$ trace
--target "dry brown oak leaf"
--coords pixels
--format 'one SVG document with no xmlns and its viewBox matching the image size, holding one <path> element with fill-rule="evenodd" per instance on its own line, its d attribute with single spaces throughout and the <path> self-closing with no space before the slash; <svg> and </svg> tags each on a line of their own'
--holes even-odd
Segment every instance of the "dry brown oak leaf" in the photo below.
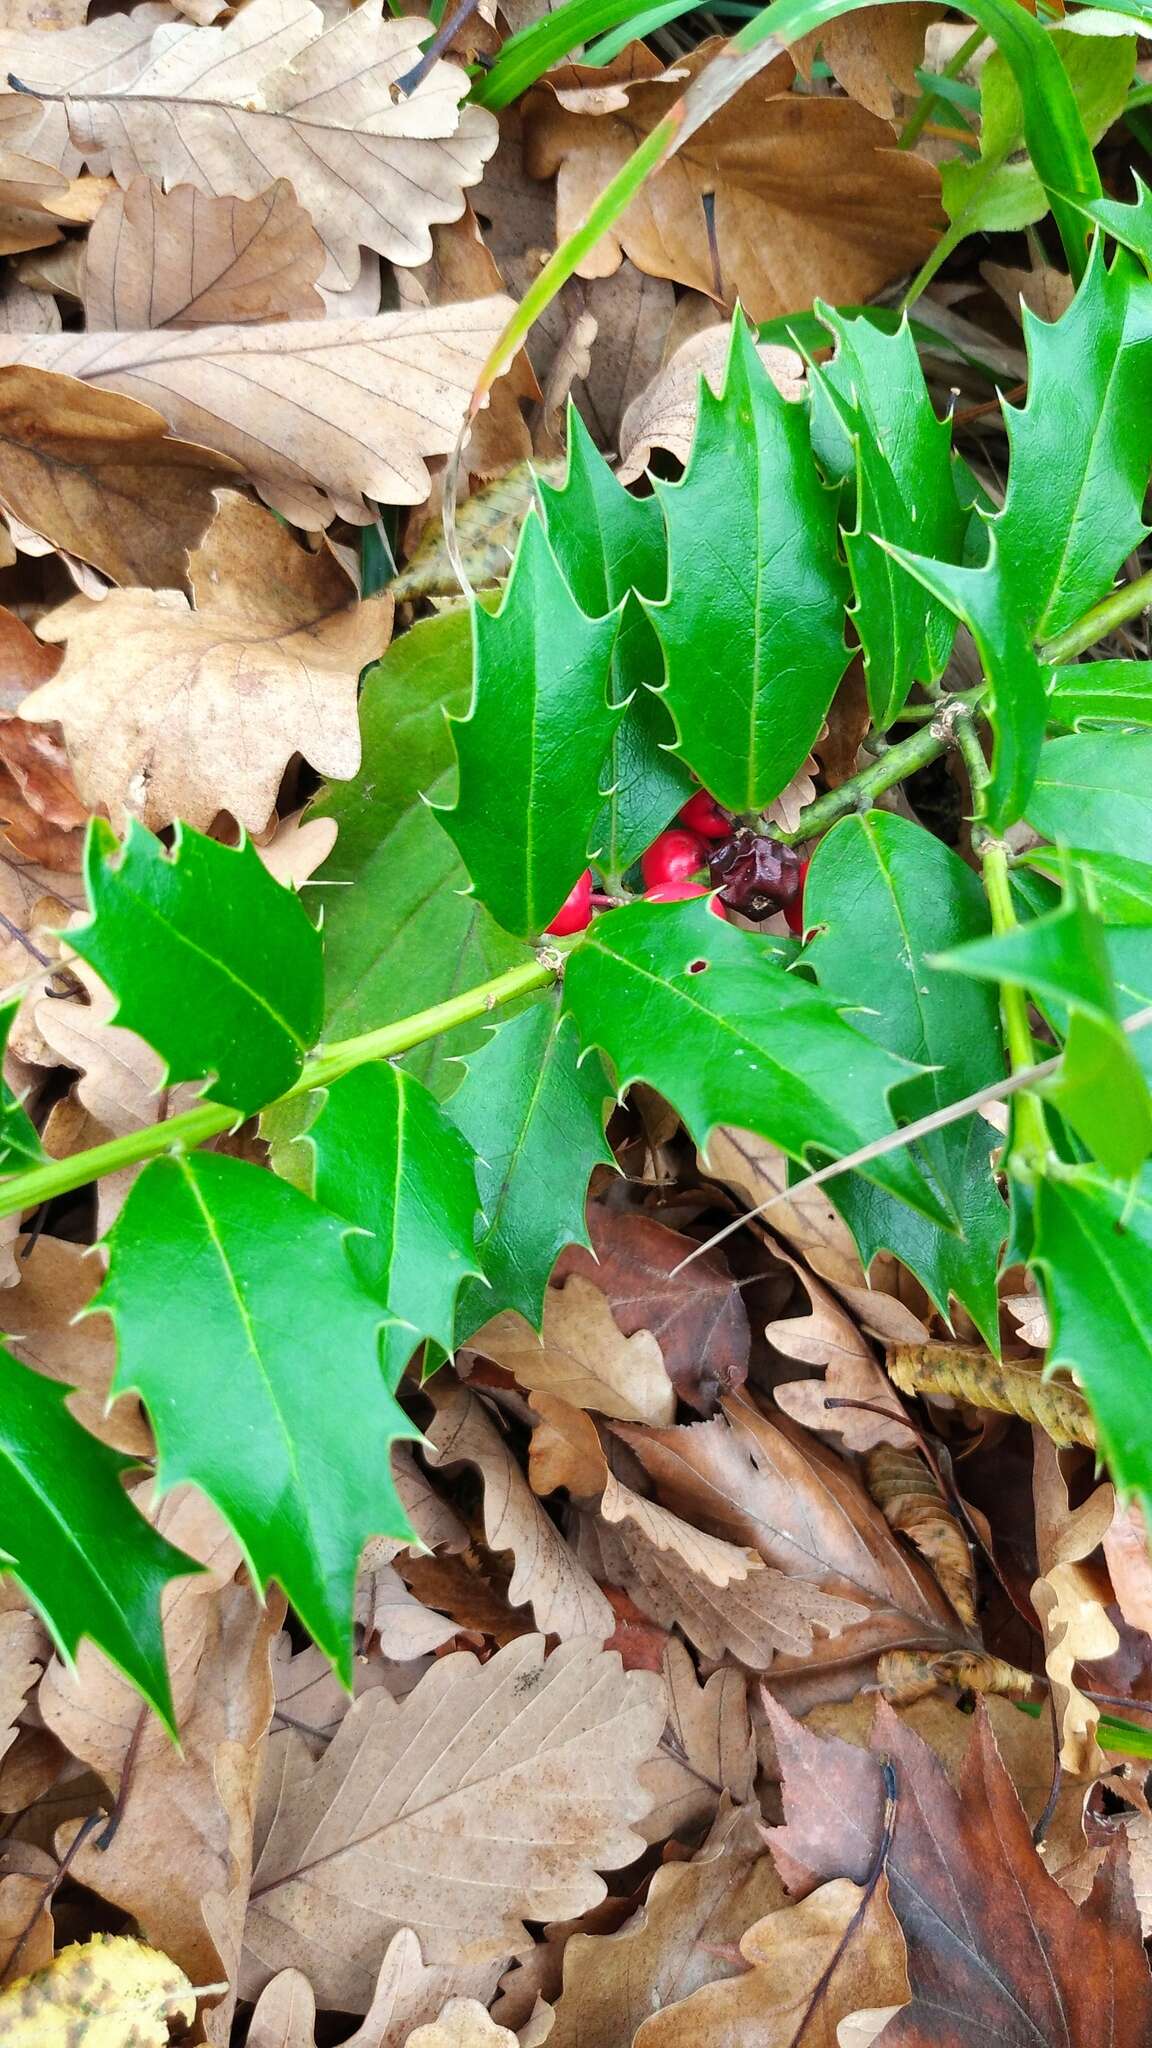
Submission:
<svg viewBox="0 0 1152 2048">
<path fill-rule="evenodd" d="M 936 168 L 894 148 L 891 128 L 850 100 L 792 94 L 793 62 L 782 54 L 729 101 L 645 186 L 612 231 L 601 238 L 579 269 L 587 277 L 610 275 L 625 254 L 640 268 L 734 304 L 737 298 L 753 321 L 807 307 L 815 296 L 859 303 L 925 258 L 942 226 Z M 559 91 L 595 92 L 593 105 L 564 106 L 550 87 L 535 93 L 529 104 L 526 161 L 535 177 L 557 176 L 557 240 L 571 234 L 602 190 L 722 46 L 712 41 L 690 54 L 665 82 L 652 58 L 652 77 L 628 84 L 626 106 L 596 113 L 613 70 L 567 67 L 552 78 Z M 714 217 L 705 210 L 705 195 L 714 201 Z"/>
<path fill-rule="evenodd" d="M 660 447 L 685 464 L 688 460 L 697 424 L 702 377 L 718 397 L 722 389 L 731 345 L 732 323 L 720 322 L 690 336 L 673 353 L 653 381 L 632 400 L 620 423 L 620 480 L 627 484 L 638 478 L 650 464 L 653 448 Z M 802 358 L 790 348 L 765 343 L 756 349 L 761 361 L 784 397 L 799 400 L 804 394 Z"/>
<path fill-rule="evenodd" d="M 141 173 L 166 186 L 186 182 L 211 195 L 253 198 L 280 177 L 290 182 L 330 253 L 325 284 L 346 289 L 357 281 L 362 245 L 399 264 L 421 263 L 431 255 L 430 225 L 460 216 L 465 188 L 477 183 L 499 137 L 494 116 L 474 106 L 461 107 L 469 81 L 461 67 L 437 61 L 409 95 L 396 94 L 396 82 L 416 64 L 428 27 L 423 19 L 385 17 L 382 0 L 369 0 L 326 27 L 323 11 L 310 0 L 252 0 L 225 26 L 159 33 L 142 69 L 112 86 L 72 81 L 65 109 L 72 143 L 93 168 L 110 169 L 122 186 Z M 40 49 L 21 50 L 22 82 L 46 100 L 61 91 L 52 37 L 43 36 Z"/>
<path fill-rule="evenodd" d="M 757 1808 L 732 1807 L 726 1799 L 706 1841 L 691 1862 L 669 1862 L 654 1872 L 645 1902 L 619 1931 L 609 1935 L 573 1934 L 564 1952 L 563 1985 L 549 2048 L 622 2048 L 655 2010 L 689 1996 L 702 1985 L 740 1975 L 742 1967 L 734 1946 L 749 1926 L 785 1903 L 785 1894 L 764 1846 Z"/>
<path fill-rule="evenodd" d="M 114 392 L 142 402 L 136 439 L 143 439 L 145 418 L 155 439 L 161 431 L 157 413 L 177 432 L 220 452 L 219 470 L 234 475 L 233 461 L 292 524 L 317 528 L 337 514 L 363 524 L 366 499 L 398 505 L 423 503 L 431 487 L 425 458 L 449 452 L 463 420 L 478 372 L 514 306 L 506 296 L 355 318 L 133 332 L 0 336 L 0 363 L 68 373 L 86 386 L 85 401 L 125 412 Z M 150 455 L 153 473 L 163 462 L 207 469 L 218 457 L 165 444 Z M 85 541 L 83 510 L 64 538 L 48 537 L 104 567 Z M 107 569 L 120 582 L 180 583 L 180 573 L 139 574 Z M 120 501 L 103 512 L 93 496 L 85 508 L 100 536 Z M 0 440 L 0 501 L 5 497 L 9 445 Z M 145 569 L 157 551 L 159 536 L 137 542 Z M 152 475 L 151 489 L 174 496 L 182 471 L 175 469 L 176 484 Z M 85 426 L 79 393 L 68 401 L 80 413 L 74 433 Z M 11 507 L 32 526 L 37 520 L 15 502 Z"/>
<path fill-rule="evenodd" d="M 656 1338 L 649 1329 L 634 1326 L 630 1334 L 623 1334 L 599 1285 L 599 1270 L 589 1261 L 594 1279 L 575 1272 L 561 1285 L 546 1290 L 540 1334 L 516 1311 L 503 1311 L 470 1339 L 470 1346 L 505 1369 L 529 1392 L 541 1391 L 562 1398 L 572 1405 L 631 1422 L 668 1423 L 673 1419 L 677 1398 Z"/>
<path fill-rule="evenodd" d="M 719 1799 L 726 1790 L 738 1805 L 751 1800 L 756 1763 L 744 1674 L 727 1665 L 699 1684 L 692 1659 L 682 1642 L 670 1637 L 664 1656 L 663 1677 L 667 1691 L 668 1719 L 659 1754 L 641 1768 L 640 1780 L 654 1804 L 637 1827 L 651 1843 L 676 1837 L 691 1840 L 713 1820 Z"/>
<path fill-rule="evenodd" d="M 641 1839 L 631 1827 L 648 1805 L 636 1773 L 655 1751 L 665 1720 L 664 1686 L 654 1673 L 624 1671 L 618 1657 L 585 1641 L 563 1644 L 545 1661 L 543 1637 L 518 1638 L 484 1665 L 465 1652 L 440 1659 L 402 1704 L 375 1690 L 353 1704 L 324 1757 L 316 1765 L 298 1738 L 276 1739 L 276 1771 L 268 1770 L 260 1804 L 267 1825 L 253 1878 L 241 1991 L 252 1997 L 286 1964 L 303 1968 L 322 2007 L 366 2012 L 386 1944 L 401 1926 L 414 1929 L 428 1962 L 501 1960 L 532 1945 L 522 1921 L 572 1917 L 598 1902 L 607 1890 L 596 1871 L 623 1867 L 640 1853 Z"/>
<path fill-rule="evenodd" d="M 939 8 L 914 3 L 897 8 L 889 6 L 865 6 L 850 17 L 830 22 L 792 46 L 792 55 L 806 76 L 811 76 L 811 60 L 820 53 L 847 94 L 884 121 L 897 119 L 903 98 L 918 95 L 920 89 L 915 70 L 925 64 L 925 40 L 928 27 L 941 16 Z"/>
<path fill-rule="evenodd" d="M 485 1539 L 491 1550 L 512 1552 L 514 1569 L 507 1596 L 513 1606 L 529 1604 L 538 1629 L 566 1640 L 586 1637 L 602 1642 L 612 1634 L 616 1622 L 610 1604 L 536 1499 L 513 1454 L 478 1398 L 442 1371 L 428 1389 L 436 1411 L 425 1437 L 440 1469 L 465 1461 L 479 1470 L 484 1486 L 483 1512 Z"/>
<path fill-rule="evenodd" d="M 828 1638 L 814 1640 L 804 1659 L 788 1658 L 773 1665 L 774 1689 L 787 1669 L 833 1698 L 837 1685 L 854 1692 L 860 1681 L 860 1668 L 888 1648 L 972 1648 L 972 1643 L 929 1571 L 897 1541 L 854 1473 L 835 1454 L 783 1418 L 771 1422 L 746 1395 L 737 1394 L 713 1420 L 667 1430 L 643 1430 L 619 1423 L 612 1428 L 639 1458 L 663 1505 L 705 1531 L 757 1551 L 766 1564 L 790 1578 L 794 1590 L 858 1601 L 868 1617 Z"/>
<path fill-rule="evenodd" d="M 40 622 L 41 638 L 67 644 L 58 676 L 23 700 L 22 717 L 61 724 L 82 798 L 118 821 L 133 815 L 154 830 L 178 819 L 206 831 L 222 809 L 253 833 L 267 825 L 287 761 L 297 751 L 323 775 L 347 778 L 360 762 L 356 702 L 359 671 L 388 644 L 393 606 L 387 596 L 358 604 L 345 574 L 327 548 L 308 554 L 270 511 L 228 493 L 218 519 L 191 565 L 196 610 L 177 592 L 113 592 L 100 603 L 78 596 Z"/>
<path fill-rule="evenodd" d="M 635 2035 L 635 2048 L 777 2048 L 837 2048 L 839 2022 L 862 2008 L 905 2004 L 909 1995 L 904 1943 L 882 1872 L 876 1885 L 860 1887 L 845 1879 L 832 1879 L 799 1903 L 768 1915 L 747 1929 L 738 1948 L 749 1968 L 744 1975 L 710 1984 L 648 2018 Z"/>
<path fill-rule="evenodd" d="M 643 1329 L 651 1332 L 661 1349 L 664 1365 L 678 1396 L 699 1413 L 711 1413 L 719 1393 L 741 1385 L 746 1377 L 750 1346 L 749 1324 L 741 1292 L 723 1258 L 714 1253 L 695 1258 L 689 1272 L 675 1272 L 696 1242 L 640 1213 L 615 1211 L 592 1201 L 587 1217 L 592 1250 L 574 1246 L 562 1253 L 553 1276 L 558 1280 L 565 1274 L 580 1274 L 606 1296 L 618 1327 L 628 1336 Z"/>
<path fill-rule="evenodd" d="M 188 184 L 165 193 L 142 177 L 110 196 L 97 215 L 87 240 L 83 283 L 86 327 L 93 331 L 142 330 L 323 318 L 324 304 L 315 286 L 324 264 L 323 244 L 287 181 L 280 180 L 252 199 L 207 196 Z"/>
<path fill-rule="evenodd" d="M 500 1964 L 424 1966 L 417 1936 L 405 1927 L 392 1938 L 382 1963 L 368 2012 L 343 2048 L 405 2048 L 412 2031 L 437 2019 L 447 2000 L 462 1997 L 487 2002 L 495 1989 Z M 253 2013 L 246 2048 L 315 2048 L 316 2001 L 310 1983 L 298 1970 L 288 1969 L 278 1974 L 264 1989 Z"/>
<path fill-rule="evenodd" d="M 1115 1492 L 1109 1483 L 1102 1484 L 1073 1511 L 1056 1448 L 1042 1429 L 1034 1430 L 1033 1484 L 1038 1572 L 1030 1596 L 1043 1630 L 1045 1663 L 1051 1690 L 1052 1709 L 1059 1732 L 1061 1767 L 1072 1776 L 1096 1776 L 1108 1767 L 1097 1741 L 1099 1709 L 1076 1682 L 1077 1666 L 1112 1656 L 1120 1646 L 1120 1636 L 1107 1610 L 1114 1596 L 1106 1567 L 1091 1560 L 1110 1529 L 1115 1513 Z"/>
<path fill-rule="evenodd" d="M 770 1700 L 768 1710 L 782 1770 L 785 1825 L 768 1836 L 779 1868 L 789 1888 L 805 1890 L 834 1875 L 866 1883 L 881 1839 L 886 1795 L 882 1756 L 895 1774 L 895 1822 L 886 1868 L 892 1903 L 907 1943 L 912 2002 L 889 2023 L 883 2048 L 1101 2048 L 1145 2048 L 1152 2037 L 1152 1990 L 1123 1846 L 1110 1850 L 1086 1904 L 1079 1909 L 1044 1868 L 981 1703 L 956 1789 L 935 1754 L 883 1703 L 877 1706 L 872 1752 L 809 1733 Z"/>
<path fill-rule="evenodd" d="M 156 0 L 147 0 L 131 13 L 112 14 L 96 22 L 43 32 L 39 27 L 8 20 L 0 44 L 3 76 L 15 76 L 27 87 L 35 80 L 49 92 L 65 96 L 48 103 L 23 97 L 0 107 L 0 120 L 11 105 L 13 122 L 20 121 L 21 146 L 71 179 L 82 169 L 84 160 L 69 138 L 65 99 L 70 93 L 105 93 L 126 87 L 146 64 L 158 24 L 171 21 L 170 11 Z M 8 137 L 8 122 L 1 131 Z"/>
<path fill-rule="evenodd" d="M 0 506 L 56 546 L 92 565 L 116 583 L 183 589 L 187 582 L 189 556 L 209 529 L 216 507 L 214 488 L 234 479 L 238 470 L 231 458 L 171 437 L 164 417 L 149 404 L 51 372 L 54 365 L 17 366 L 24 351 L 59 345 L 62 335 L 0 335 Z"/>
</svg>

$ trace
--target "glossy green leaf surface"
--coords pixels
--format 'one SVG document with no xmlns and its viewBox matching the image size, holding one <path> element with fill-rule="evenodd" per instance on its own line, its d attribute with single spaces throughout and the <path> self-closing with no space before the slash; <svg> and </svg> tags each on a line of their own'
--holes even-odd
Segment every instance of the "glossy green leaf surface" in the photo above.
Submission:
<svg viewBox="0 0 1152 2048">
<path fill-rule="evenodd" d="M 956 620 L 876 541 L 876 536 L 938 559 L 959 559 L 968 517 L 957 496 L 952 465 L 950 424 L 937 417 L 929 397 L 913 336 L 907 323 L 888 336 L 865 320 L 845 321 L 827 309 L 820 309 L 826 326 L 837 337 L 834 361 L 809 373 L 855 449 L 856 522 L 844 541 L 855 597 L 851 616 L 862 647 L 870 708 L 877 727 L 891 725 L 915 681 L 934 682 L 942 673 L 952 647 Z"/>
<path fill-rule="evenodd" d="M 1088 851 L 1083 849 L 1061 850 L 1038 848 L 1024 856 L 1030 866 L 1059 882 L 1067 869 L 1076 876 L 1081 892 L 1105 925 L 1152 925 L 1152 862 L 1129 859 L 1122 855 Z"/>
<path fill-rule="evenodd" d="M 86 850 L 86 876 L 92 920 L 69 936 L 75 951 L 92 964 L 119 1000 L 114 1021 L 137 1032 L 164 1057 L 171 1082 L 214 1077 L 204 1092 L 208 1098 L 248 1114 L 289 1088 L 322 1028 L 322 942 L 297 896 L 274 880 L 248 841 L 234 849 L 179 826 L 172 853 L 133 820 L 121 847 L 105 820 L 92 818 Z"/>
<path fill-rule="evenodd" d="M 0 1173 L 14 1172 L 39 1162 L 44 1156 L 38 1135 L 26 1112 L 6 1082 L 0 1076 Z M 12 1025 L 20 1006 L 19 998 L 0 1005 L 0 1058 L 4 1053 Z"/>
<path fill-rule="evenodd" d="M 598 1047 L 610 1058 L 620 1092 L 636 1080 L 647 1080 L 676 1107 L 700 1146 L 719 1124 L 732 1124 L 770 1138 L 793 1158 L 810 1163 L 821 1155 L 843 1156 L 894 1129 L 889 1093 L 917 1071 L 854 1029 L 813 985 L 778 965 L 770 942 L 717 920 L 703 899 L 668 905 L 639 903 L 600 917 L 567 962 L 564 999 L 586 1047 Z M 870 1178 L 946 1225 L 951 1221 L 902 1149 L 862 1169 Z"/>
<path fill-rule="evenodd" d="M 471 672 L 471 620 L 465 611 L 454 611 L 420 622 L 396 640 L 367 678 L 361 697 L 362 767 L 354 781 L 328 786 L 310 814 L 335 818 L 339 829 L 334 850 L 307 899 L 322 906 L 326 980 L 325 1035 L 337 1040 L 399 1019 L 530 958 L 523 944 L 505 933 L 467 888 L 469 881 L 456 852 L 419 793 L 447 802 L 454 790 L 453 751 L 444 711 L 462 709 L 468 702 Z M 453 1059 L 483 1041 L 484 1028 L 465 1026 L 405 1054 L 402 1063 L 441 1096 L 457 1086 L 461 1074 Z"/>
<path fill-rule="evenodd" d="M 1081 201 L 1081 209 L 1085 216 L 1139 258 L 1146 270 L 1152 270 L 1152 192 L 1138 172 L 1133 171 L 1137 198 L 1132 202 L 1122 202 L 1105 196 Z"/>
<path fill-rule="evenodd" d="M 374 1062 L 353 1071 L 329 1087 L 306 1136 L 314 1157 L 313 1193 L 318 1202 L 367 1234 L 349 1237 L 346 1251 L 363 1285 L 389 1312 L 381 1341 L 386 1382 L 395 1387 L 418 1343 L 429 1337 L 447 1351 L 452 1347 L 457 1292 L 465 1280 L 483 1272 L 474 1244 L 478 1207 L 476 1164 L 471 1147 L 420 1081 L 388 1062 Z"/>
<path fill-rule="evenodd" d="M 598 1053 L 579 1060 L 579 1041 L 572 1019 L 547 1000 L 501 1026 L 469 1060 L 467 1076 L 447 1108 L 475 1152 L 484 1222 L 476 1251 L 490 1286 L 468 1285 L 460 1300 L 457 1337 L 461 1343 L 494 1314 L 511 1307 L 539 1328 L 547 1280 L 557 1256 L 569 1244 L 588 1245 L 584 1197 L 593 1166 L 613 1163 L 604 1135 L 605 1113 L 611 1094 Z"/>
<path fill-rule="evenodd" d="M 171 1728 L 174 1720 L 160 1621 L 160 1596 L 169 1581 L 202 1569 L 150 1527 L 125 1492 L 120 1477 L 135 1462 L 101 1444 L 76 1422 L 65 1405 L 69 1388 L 29 1369 L 0 1348 L 0 1568 L 14 1573 L 43 1617 L 61 1654 L 70 1662 L 84 1636 L 94 1642 L 130 1680 Z"/>
<path fill-rule="evenodd" d="M 158 1483 L 164 1492 L 184 1480 L 199 1485 L 230 1522 L 261 1588 L 275 1578 L 346 1683 L 351 1682 L 353 1589 L 360 1552 L 371 1534 L 408 1535 L 408 1525 L 390 1478 L 390 1445 L 420 1435 L 397 1404 L 380 1368 L 381 1306 L 355 1275 L 347 1253 L 348 1226 L 271 1174 L 226 1156 L 197 1153 L 153 1161 L 137 1179 L 110 1236 L 110 1270 L 97 1304 L 115 1317 L 119 1343 L 113 1392 L 136 1392 L 146 1405 L 158 1443 Z"/>
<path fill-rule="evenodd" d="M 477 895 L 504 930 L 523 939 L 539 935 L 552 920 L 587 863 L 590 840 L 603 804 L 603 770 L 622 709 L 608 704 L 610 666 L 620 618 L 588 618 L 573 598 L 534 509 L 526 519 L 502 604 L 496 615 L 474 606 L 474 695 L 467 717 L 451 720 L 459 771 L 456 805 L 436 812 L 437 821 L 455 844 Z"/>
<path fill-rule="evenodd" d="M 1049 839 L 1091 851 L 1152 859 L 1152 733 L 1103 731 L 1074 734 L 1053 740 L 1044 747 L 1034 789 L 1027 807 L 1028 822 Z"/>
<path fill-rule="evenodd" d="M 663 518 L 655 497 L 636 498 L 621 486 L 593 443 L 575 407 L 568 406 L 568 472 L 562 488 L 540 482 L 549 541 L 574 598 L 588 617 L 604 617 L 624 602 L 610 668 L 610 701 L 625 708 L 614 733 L 601 784 L 611 792 L 592 830 L 591 847 L 610 878 L 619 877 L 635 861 L 693 791 L 691 772 L 670 750 L 676 736 L 668 710 L 654 690 L 663 680 L 663 659 L 658 640 L 638 598 L 661 599 L 667 585 L 667 553 Z"/>
<path fill-rule="evenodd" d="M 1052 1326 L 1048 1363 L 1072 1368 L 1088 1397 L 1096 1421 L 1100 1452 L 1121 1491 L 1136 1493 L 1147 1511 L 1152 1511 L 1152 1435 L 1147 1424 L 1152 1397 L 1152 1174 L 1145 1172 L 1134 1192 L 1129 1182 L 1114 1182 L 1090 1166 L 1044 1179 L 1035 1191 L 1033 1261 L 1040 1271 Z"/>
<path fill-rule="evenodd" d="M 1049 703 L 1050 717 L 1055 722 L 1076 727 L 1083 722 L 1102 721 L 1152 725 L 1152 662 L 1120 659 L 1082 662 L 1054 668 Z"/>
<path fill-rule="evenodd" d="M 1041 1003 L 1053 1003 L 1068 1014 L 1062 1067 L 1044 1091 L 1109 1173 L 1133 1174 L 1152 1152 L 1152 1100 L 1132 1047 L 1122 1028 L 1104 926 L 1074 895 L 1053 912 L 1005 934 L 985 938 L 938 957 L 940 968 L 1026 989 Z"/>
<path fill-rule="evenodd" d="M 857 1030 L 895 1054 L 929 1069 L 907 1083 L 899 1096 L 901 1109 L 911 1120 L 948 1105 L 1001 1077 L 1005 1069 L 996 991 L 973 982 L 965 987 L 929 964 L 928 956 L 986 934 L 990 924 L 983 889 L 972 870 L 928 831 L 894 814 L 874 811 L 843 820 L 819 843 L 805 885 L 806 918 L 819 929 L 805 951 L 823 993 L 850 1014 Z M 996 1136 L 981 1118 L 971 1117 L 945 1127 L 917 1146 L 916 1157 L 961 1223 L 961 1234 L 940 1229 L 879 1189 L 853 1179 L 831 1184 L 829 1192 L 857 1235 L 865 1261 L 884 1247 L 910 1266 L 945 1315 L 952 1295 L 964 1306 L 992 1348 L 998 1348 L 996 1278 L 1008 1216 L 989 1167 Z"/>
<path fill-rule="evenodd" d="M 669 594 L 647 607 L 665 655 L 667 705 L 676 724 L 678 752 L 722 803 L 734 811 L 760 810 L 785 787 L 807 756 L 849 658 L 843 632 L 848 579 L 836 556 L 836 495 L 822 484 L 813 458 L 806 407 L 784 400 L 761 363 L 745 324 L 737 321 L 721 398 L 703 382 L 697 429 L 683 481 L 656 486 L 668 529 Z"/>
</svg>

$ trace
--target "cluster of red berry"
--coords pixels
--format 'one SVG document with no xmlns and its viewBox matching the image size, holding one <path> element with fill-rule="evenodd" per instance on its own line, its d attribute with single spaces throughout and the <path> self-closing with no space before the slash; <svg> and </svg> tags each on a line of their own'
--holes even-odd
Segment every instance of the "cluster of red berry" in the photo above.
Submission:
<svg viewBox="0 0 1152 2048">
<path fill-rule="evenodd" d="M 673 825 L 659 834 L 640 859 L 645 901 L 664 903 L 711 895 L 711 910 L 723 920 L 732 909 L 758 919 L 782 908 L 790 929 L 799 936 L 803 931 L 803 885 L 808 863 L 789 848 L 740 824 L 702 787 L 681 808 Z M 591 871 L 586 869 L 546 930 L 552 935 L 565 936 L 586 929 L 598 904 Z"/>
</svg>

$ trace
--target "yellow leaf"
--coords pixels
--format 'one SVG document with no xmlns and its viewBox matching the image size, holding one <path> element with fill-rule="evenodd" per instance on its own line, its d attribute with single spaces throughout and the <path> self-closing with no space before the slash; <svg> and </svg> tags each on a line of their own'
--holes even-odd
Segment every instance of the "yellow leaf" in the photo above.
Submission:
<svg viewBox="0 0 1152 2048">
<path fill-rule="evenodd" d="M 0 2039 L 6 2048 L 169 2048 L 171 2020 L 190 2024 L 195 2017 L 196 1997 L 188 1978 L 165 1956 L 132 1938 L 97 1936 L 89 1942 L 68 1947 L 47 1968 L 18 1981 L 0 1993 Z"/>
</svg>

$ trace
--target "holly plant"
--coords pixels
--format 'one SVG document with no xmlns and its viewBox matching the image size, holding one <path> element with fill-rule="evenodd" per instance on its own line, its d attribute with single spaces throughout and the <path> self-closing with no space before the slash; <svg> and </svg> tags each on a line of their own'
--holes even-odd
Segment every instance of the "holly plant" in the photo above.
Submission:
<svg viewBox="0 0 1152 2048">
<path fill-rule="evenodd" d="M 91 919 L 70 938 L 177 1081 L 202 1084 L 185 1113 L 62 1162 L 46 1161 L 20 1104 L 2 1100 L 2 1210 L 14 1214 L 113 1170 L 140 1169 L 107 1240 L 107 1278 L 95 1302 L 117 1329 L 115 1393 L 137 1394 L 155 1430 L 157 1489 L 194 1482 L 227 1518 L 261 1587 L 274 1578 L 346 1682 L 351 1672 L 354 1573 L 368 1537 L 411 1533 L 390 1480 L 389 1446 L 417 1433 L 396 1392 L 507 1308 L 538 1323 L 556 1255 L 585 1238 L 585 1193 L 613 1102 L 641 1080 L 671 1104 L 704 1157 L 719 1127 L 738 1126 L 781 1148 L 799 1181 L 819 1171 L 865 1262 L 888 1250 L 915 1274 L 945 1320 L 961 1310 L 995 1352 L 1001 1268 L 1030 1265 L 1049 1309 L 1052 1367 L 1071 1368 L 1092 1403 L 1101 1453 L 1119 1487 L 1152 1508 L 1152 1032 L 1152 662 L 1082 658 L 1149 594 L 1113 580 L 1138 543 L 1152 451 L 1152 306 L 1146 209 L 1098 206 L 1098 239 L 1071 307 L 1054 325 L 1028 319 L 1028 403 L 1006 412 L 1012 459 L 1001 505 L 986 500 L 929 400 L 911 332 L 825 311 L 802 402 L 781 396 L 740 319 L 720 395 L 702 385 L 695 441 L 681 480 L 624 489 L 572 414 L 566 481 L 540 487 L 497 608 L 455 609 L 413 625 L 365 680 L 362 773 L 317 799 L 340 833 L 309 905 L 272 879 L 250 846 L 92 825 L 86 856 Z M 169 1718 L 159 1595 L 190 1563 L 150 1528 L 122 1486 L 125 1462 L 73 1421 L 60 1387 L 5 1356 L 0 1371 L 0 1545 L 66 1655 L 88 1634 Z M 816 744 L 858 642 L 871 722 L 859 772 L 809 803 L 789 832 L 767 821 Z M 885 794 L 942 756 L 958 770 L 972 820 L 964 857 Z M 257 1115 L 274 1171 L 209 1144 Z M 949 691 L 958 628 L 975 644 L 980 681 Z"/>
</svg>

